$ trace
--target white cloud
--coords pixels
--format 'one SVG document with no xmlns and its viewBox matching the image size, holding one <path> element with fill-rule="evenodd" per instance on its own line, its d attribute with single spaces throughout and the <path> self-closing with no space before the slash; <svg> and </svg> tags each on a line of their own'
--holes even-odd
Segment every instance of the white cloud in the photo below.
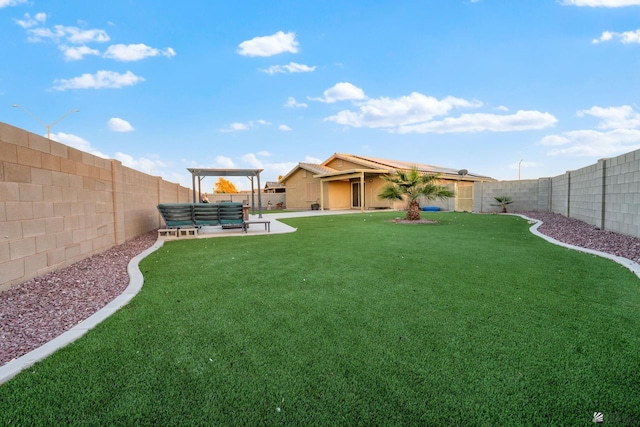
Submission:
<svg viewBox="0 0 640 427">
<path fill-rule="evenodd" d="M 286 52 L 294 53 L 298 53 L 298 43 L 295 39 L 295 33 L 291 32 L 285 33 L 283 31 L 279 31 L 271 36 L 256 37 L 250 40 L 244 41 L 240 43 L 238 51 L 240 55 L 253 57 L 256 56 L 267 57 Z"/>
<path fill-rule="evenodd" d="M 93 148 L 90 143 L 86 140 L 78 136 L 72 134 L 68 134 L 61 132 L 53 133 L 50 135 L 51 139 L 66 145 L 102 158 L 109 158 L 109 156 Z"/>
<path fill-rule="evenodd" d="M 640 0 L 563 0 L 562 3 L 564 5 L 581 6 L 594 7 L 607 7 L 611 8 L 629 6 L 635 6 L 640 5 Z"/>
<path fill-rule="evenodd" d="M 48 40 L 58 43 L 63 40 L 75 44 L 83 44 L 93 42 L 103 43 L 111 40 L 106 31 L 99 29 L 92 29 L 86 30 L 71 26 L 55 25 L 52 29 L 44 27 L 31 28 L 35 23 L 44 21 L 35 21 L 18 21 L 19 25 L 23 26 L 23 28 L 27 28 L 28 40 L 32 42 L 38 42 Z"/>
<path fill-rule="evenodd" d="M 446 117 L 454 108 L 478 108 L 484 106 L 480 100 L 470 100 L 449 96 L 439 100 L 434 97 L 415 92 L 409 95 L 396 98 L 383 97 L 375 99 L 361 99 L 366 97 L 361 89 L 347 83 L 342 87 L 336 86 L 325 92 L 324 103 L 340 99 L 352 99 L 356 109 L 343 110 L 332 116 L 325 118 L 325 121 L 332 121 L 338 124 L 359 128 L 386 128 L 393 133 L 447 133 L 499 132 L 518 131 L 547 128 L 558 121 L 552 114 L 535 111 L 518 111 L 513 114 L 488 114 L 482 113 L 466 114 L 456 117 Z M 499 110 L 506 110 L 506 107 L 498 107 Z M 439 117 L 445 117 L 440 120 L 433 120 Z"/>
<path fill-rule="evenodd" d="M 257 159 L 256 155 L 252 153 L 249 153 L 242 156 L 242 161 L 252 167 L 258 169 L 263 168 L 263 163 L 259 160 Z"/>
<path fill-rule="evenodd" d="M 278 129 L 282 131 L 292 131 L 292 128 L 287 125 L 286 125 L 283 124 L 278 126 Z"/>
<path fill-rule="evenodd" d="M 221 132 L 230 133 L 228 132 L 242 131 L 249 130 L 249 129 L 258 125 L 267 126 L 272 124 L 264 119 L 258 119 L 260 120 L 245 122 L 246 123 L 236 122 L 231 124 L 226 127 L 219 130 Z"/>
<path fill-rule="evenodd" d="M 236 167 L 232 159 L 228 157 L 219 155 L 220 156 L 216 156 L 215 161 L 215 167 L 218 168 L 231 169 Z"/>
<path fill-rule="evenodd" d="M 108 130 L 116 132 L 130 132 L 135 130 L 133 126 L 127 121 L 119 118 L 112 118 L 107 121 Z"/>
<path fill-rule="evenodd" d="M 293 97 L 289 97 L 284 105 L 285 107 L 292 108 L 306 108 L 308 105 L 305 103 L 298 103 Z"/>
<path fill-rule="evenodd" d="M 430 121 L 420 124 L 400 126 L 397 130 L 398 133 L 465 133 L 488 132 L 508 132 L 541 129 L 552 126 L 558 121 L 555 117 L 549 113 L 544 113 L 537 111 L 527 111 L 519 110 L 514 114 L 506 115 L 486 114 L 482 113 L 472 114 L 464 114 L 459 117 L 451 118 L 446 118 L 440 121 Z"/>
<path fill-rule="evenodd" d="M 116 152 L 115 159 L 120 161 L 124 166 L 141 171 L 145 173 L 152 174 L 154 168 L 161 168 L 167 166 L 164 162 L 143 157 L 136 159 L 129 155 L 121 152 Z"/>
<path fill-rule="evenodd" d="M 501 106 L 496 107 L 496 110 L 507 112 L 505 111 L 509 111 L 508 107 L 504 106 L 501 105 Z"/>
<path fill-rule="evenodd" d="M 277 65 L 271 66 L 266 69 L 262 69 L 260 70 L 268 74 L 283 73 L 313 72 L 316 68 L 316 66 L 308 66 L 303 64 L 299 64 L 291 61 L 288 65 Z"/>
<path fill-rule="evenodd" d="M 559 146 L 563 145 L 568 144 L 572 141 L 568 137 L 561 135 L 548 135 L 543 138 L 540 142 L 542 145 L 549 146 Z"/>
<path fill-rule="evenodd" d="M 479 107 L 483 104 L 478 101 L 470 101 L 453 97 L 447 97 L 441 100 L 415 92 L 409 95 L 393 99 L 385 97 L 367 100 L 356 104 L 359 110 L 344 110 L 324 120 L 337 122 L 336 123 L 353 127 L 368 127 L 372 128 L 387 127 L 391 128 L 401 126 L 415 125 L 429 121 L 438 116 L 445 116 L 453 107 L 465 107 L 470 108 Z"/>
<path fill-rule="evenodd" d="M 248 130 L 249 128 L 247 125 L 242 123 L 237 122 L 231 124 L 226 128 L 220 129 L 221 132 L 230 132 Z"/>
<path fill-rule="evenodd" d="M 559 143 L 563 142 L 562 146 L 567 146 L 562 148 L 555 148 L 548 152 L 549 155 L 610 157 L 619 155 L 628 152 L 640 149 L 640 130 L 634 129 L 617 129 L 605 132 L 594 130 L 581 130 L 566 132 L 561 135 L 553 135 L 546 137 L 541 140 L 541 145 L 555 145 L 560 147 Z"/>
<path fill-rule="evenodd" d="M 119 88 L 134 85 L 145 80 L 144 78 L 136 75 L 130 71 L 122 74 L 112 71 L 107 71 L 101 70 L 94 74 L 87 73 L 75 78 L 67 79 L 61 79 L 55 80 L 53 89 L 63 91 L 69 89 L 90 89 L 113 88 Z"/>
<path fill-rule="evenodd" d="M 308 98 L 311 100 L 328 103 L 333 103 L 338 101 L 351 100 L 361 100 L 367 98 L 363 90 L 352 84 L 347 82 L 341 82 L 324 91 L 324 97 L 314 98 Z"/>
<path fill-rule="evenodd" d="M 587 110 L 577 111 L 578 117 L 590 116 L 601 119 L 597 127 L 603 130 L 580 130 L 570 131 L 559 134 L 545 136 L 539 143 L 544 146 L 555 147 L 548 152 L 549 155 L 584 156 L 611 157 L 635 150 L 640 149 L 640 121 L 640 114 L 627 105 L 618 107 L 601 107 L 595 106 Z"/>
<path fill-rule="evenodd" d="M 25 13 L 24 19 L 20 20 L 15 20 L 16 24 L 25 29 L 27 29 L 37 25 L 42 24 L 46 21 L 46 13 L 38 13 L 32 18 L 29 13 Z"/>
<path fill-rule="evenodd" d="M 86 46 L 73 47 L 69 47 L 65 45 L 60 45 L 59 48 L 63 51 L 65 60 L 70 61 L 82 60 L 84 56 L 89 55 L 100 55 L 99 51 L 95 49 L 92 49 Z"/>
<path fill-rule="evenodd" d="M 640 29 L 633 31 L 622 32 L 622 33 L 606 31 L 602 33 L 600 37 L 591 41 L 594 43 L 599 43 L 609 41 L 615 39 L 619 40 L 622 44 L 629 44 L 633 43 L 640 44 Z"/>
<path fill-rule="evenodd" d="M 321 164 L 323 161 L 324 160 L 307 155 L 306 154 L 304 162 L 307 163 L 317 164 Z"/>
<path fill-rule="evenodd" d="M 121 44 L 116 44 L 108 47 L 103 56 L 107 58 L 125 62 L 132 61 L 138 61 L 148 57 L 162 56 L 169 57 L 175 56 L 175 52 L 171 47 L 164 50 L 150 47 L 144 44 L 131 44 L 127 45 Z"/>
<path fill-rule="evenodd" d="M 26 4 L 28 0 L 0 0 L 0 9 L 6 7 L 12 6 L 16 6 L 22 4 Z"/>
<path fill-rule="evenodd" d="M 577 115 L 581 117 L 589 115 L 603 120 L 598 124 L 598 128 L 603 129 L 630 129 L 640 127 L 640 113 L 634 111 L 632 107 L 627 105 L 625 105 L 618 107 L 608 107 L 606 108 L 595 106 L 587 110 L 578 111 Z"/>
<path fill-rule="evenodd" d="M 279 176 L 283 176 L 296 166 L 297 162 L 291 162 L 271 163 L 263 160 L 261 157 L 268 157 L 272 155 L 267 152 L 260 152 L 256 153 L 248 153 L 242 156 L 241 160 L 248 168 L 263 169 L 261 176 L 261 180 L 263 183 L 267 181 L 276 181 Z M 247 187 L 247 182 L 246 180 L 240 184 L 245 188 Z M 237 185 L 238 189 L 242 187 Z M 320 163 L 319 159 L 316 163 Z"/>
</svg>

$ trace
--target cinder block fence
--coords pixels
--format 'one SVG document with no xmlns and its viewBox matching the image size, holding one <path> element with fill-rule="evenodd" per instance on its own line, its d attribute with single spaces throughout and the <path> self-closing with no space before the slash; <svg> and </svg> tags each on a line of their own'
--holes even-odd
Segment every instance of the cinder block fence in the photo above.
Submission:
<svg viewBox="0 0 640 427">
<path fill-rule="evenodd" d="M 474 184 L 474 211 L 483 212 L 495 212 L 499 209 L 491 206 L 496 196 L 505 195 L 512 197 L 514 203 L 508 206 L 510 211 L 537 211 L 557 213 L 586 222 L 602 230 L 608 230 L 640 238 L 640 149 L 613 158 L 601 159 L 597 163 L 550 178 L 542 178 L 535 180 L 489 182 Z"/>
<path fill-rule="evenodd" d="M 157 203 L 188 202 L 192 194 L 189 189 L 153 176 L 125 167 L 117 160 L 103 159 L 0 122 L 0 292 L 32 278 L 66 266 L 92 255 L 106 250 L 136 236 L 159 227 L 161 220 L 156 208 Z"/>
</svg>

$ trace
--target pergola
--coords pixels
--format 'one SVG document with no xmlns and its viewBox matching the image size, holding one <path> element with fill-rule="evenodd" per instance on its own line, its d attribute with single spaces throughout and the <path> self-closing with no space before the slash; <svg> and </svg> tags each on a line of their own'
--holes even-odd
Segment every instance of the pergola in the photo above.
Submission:
<svg viewBox="0 0 640 427">
<path fill-rule="evenodd" d="M 213 176 L 221 177 L 238 176 L 246 176 L 251 182 L 251 203 L 253 214 L 255 214 L 255 204 L 254 177 L 257 177 L 258 193 L 258 200 L 259 218 L 262 218 L 262 208 L 260 188 L 261 188 L 260 179 L 260 174 L 264 169 L 221 169 L 199 168 L 186 168 L 192 175 L 193 203 L 197 203 L 196 194 L 196 177 L 198 180 L 197 194 L 202 194 L 201 189 L 201 182 L 204 177 Z"/>
</svg>

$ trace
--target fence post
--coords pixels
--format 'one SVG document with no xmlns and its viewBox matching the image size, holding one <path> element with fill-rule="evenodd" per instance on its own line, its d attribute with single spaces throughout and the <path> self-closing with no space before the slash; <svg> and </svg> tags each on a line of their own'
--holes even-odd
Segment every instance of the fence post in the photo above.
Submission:
<svg viewBox="0 0 640 427">
<path fill-rule="evenodd" d="M 566 171 L 567 177 L 567 207 L 566 209 L 567 213 L 566 217 L 571 218 L 570 214 L 571 200 L 571 171 Z"/>
<path fill-rule="evenodd" d="M 601 214 L 600 229 L 605 231 L 606 202 L 606 173 L 607 169 L 606 164 L 606 159 L 601 159 L 599 162 L 602 166 L 601 190 Z"/>
</svg>

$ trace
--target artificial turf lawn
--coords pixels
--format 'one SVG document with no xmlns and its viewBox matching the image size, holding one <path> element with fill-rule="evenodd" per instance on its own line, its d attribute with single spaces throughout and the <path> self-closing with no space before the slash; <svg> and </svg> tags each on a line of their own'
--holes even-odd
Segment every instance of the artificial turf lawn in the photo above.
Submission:
<svg viewBox="0 0 640 427">
<path fill-rule="evenodd" d="M 640 423 L 640 282 L 630 271 L 608 260 L 554 246 L 529 233 L 527 222 L 517 217 L 455 213 L 429 213 L 422 216 L 439 221 L 431 225 L 397 224 L 387 221 L 398 214 L 374 213 L 289 219 L 285 221 L 299 230 L 292 234 L 171 241 L 140 263 L 146 284 L 133 301 L 81 339 L 0 386 L 0 425 L 319 425 L 590 425 L 594 411 L 604 412 L 606 419 L 631 425 Z"/>
</svg>

